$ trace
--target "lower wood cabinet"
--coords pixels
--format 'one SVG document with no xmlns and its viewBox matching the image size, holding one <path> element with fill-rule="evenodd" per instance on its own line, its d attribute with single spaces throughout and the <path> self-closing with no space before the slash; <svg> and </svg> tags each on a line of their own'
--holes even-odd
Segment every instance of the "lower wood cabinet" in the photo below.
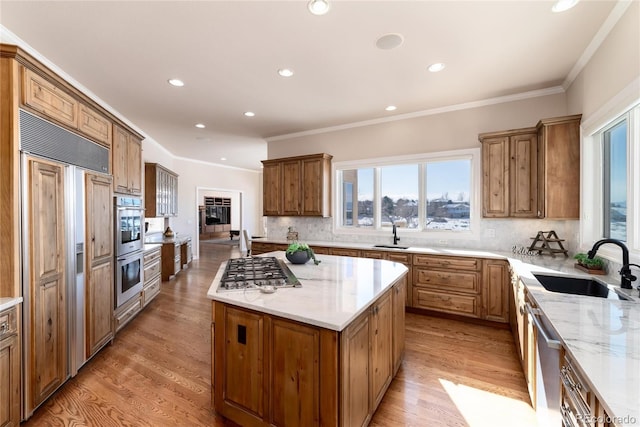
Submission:
<svg viewBox="0 0 640 427">
<path fill-rule="evenodd" d="M 162 280 L 166 281 L 179 272 L 180 272 L 182 266 L 181 261 L 180 243 L 176 241 L 171 243 L 163 243 L 161 253 L 162 263 L 161 270 Z"/>
<path fill-rule="evenodd" d="M 184 269 L 188 267 L 192 260 L 192 241 L 190 237 L 181 243 L 180 250 L 181 267 Z"/>
<path fill-rule="evenodd" d="M 17 427 L 20 423 L 20 385 L 21 365 L 20 359 L 21 349 L 17 318 L 17 308 L 13 307 L 4 311 L 0 312 L 0 391 L 0 426 L 5 427 L 13 426 Z"/>
<path fill-rule="evenodd" d="M 142 294 L 142 304 L 144 308 L 154 298 L 160 293 L 161 279 L 161 245 L 151 250 L 145 251 L 143 260 L 144 270 L 144 282 Z"/>
<path fill-rule="evenodd" d="M 404 350 L 404 308 L 406 275 L 379 298 L 363 313 L 341 332 L 334 331 L 214 301 L 212 305 L 213 315 L 212 330 L 212 397 L 215 410 L 224 416 L 244 426 L 362 426 L 367 424 L 381 400 L 401 362 Z"/>
</svg>

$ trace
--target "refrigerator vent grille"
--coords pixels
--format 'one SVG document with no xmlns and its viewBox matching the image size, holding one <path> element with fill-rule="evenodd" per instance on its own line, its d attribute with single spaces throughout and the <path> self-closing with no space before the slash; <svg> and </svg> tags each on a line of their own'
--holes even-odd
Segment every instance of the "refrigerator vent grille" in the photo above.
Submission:
<svg viewBox="0 0 640 427">
<path fill-rule="evenodd" d="M 20 147 L 21 151 L 95 171 L 105 173 L 109 173 L 109 150 L 102 146 L 51 123 L 25 111 L 20 109 Z"/>
</svg>

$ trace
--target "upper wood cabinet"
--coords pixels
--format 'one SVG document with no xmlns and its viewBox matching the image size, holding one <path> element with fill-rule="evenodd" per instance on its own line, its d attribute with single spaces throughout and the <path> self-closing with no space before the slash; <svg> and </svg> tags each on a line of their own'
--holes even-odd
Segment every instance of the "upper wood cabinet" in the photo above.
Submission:
<svg viewBox="0 0 640 427">
<path fill-rule="evenodd" d="M 146 217 L 153 217 L 178 216 L 178 175 L 166 168 L 156 163 L 145 163 L 145 213 Z"/>
<path fill-rule="evenodd" d="M 579 218 L 579 178 L 580 162 L 579 131 L 580 115 L 541 120 L 536 127 L 480 134 L 479 139 L 482 144 L 483 192 L 483 217 L 498 217 L 575 219 Z"/>
<path fill-rule="evenodd" d="M 580 215 L 580 125 L 581 115 L 568 116 L 542 120 L 537 124 L 538 136 L 538 216 L 542 218 L 563 219 L 579 219 Z"/>
<path fill-rule="evenodd" d="M 99 143 L 110 148 L 112 144 L 112 121 L 94 108 L 78 100 L 67 91 L 31 70 L 23 68 L 22 104 L 33 111 L 45 116 L 49 119 L 66 126 Z"/>
<path fill-rule="evenodd" d="M 538 205 L 537 200 L 537 133 L 535 128 L 528 128 L 515 131 L 500 132 L 480 135 L 482 146 L 483 182 L 483 217 L 536 217 Z"/>
<path fill-rule="evenodd" d="M 114 188 L 114 192 L 122 194 L 142 195 L 142 167 L 141 140 L 123 128 L 116 125 L 114 128 L 114 132 L 112 156 L 112 165 Z"/>
<path fill-rule="evenodd" d="M 316 154 L 304 156 L 267 160 L 263 161 L 263 215 L 268 216 L 316 216 L 329 217 L 331 213 L 331 162 L 332 156 L 327 154 Z"/>
</svg>

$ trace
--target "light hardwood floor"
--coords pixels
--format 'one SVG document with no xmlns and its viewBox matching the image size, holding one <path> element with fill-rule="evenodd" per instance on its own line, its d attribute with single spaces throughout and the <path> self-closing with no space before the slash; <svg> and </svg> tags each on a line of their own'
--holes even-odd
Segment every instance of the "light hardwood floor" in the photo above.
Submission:
<svg viewBox="0 0 640 427">
<path fill-rule="evenodd" d="M 161 294 L 117 335 L 115 340 L 84 366 L 80 372 L 37 410 L 23 426 L 224 426 L 234 425 L 216 416 L 210 408 L 210 304 L 206 292 L 221 261 L 240 255 L 236 247 L 208 244 L 202 246 L 201 258 L 171 281 L 163 282 Z M 532 427 L 536 425 L 511 335 L 507 330 L 407 313 L 406 324 L 406 354 L 404 362 L 371 422 L 370 426 L 447 426 L 494 427 L 507 426 Z"/>
</svg>

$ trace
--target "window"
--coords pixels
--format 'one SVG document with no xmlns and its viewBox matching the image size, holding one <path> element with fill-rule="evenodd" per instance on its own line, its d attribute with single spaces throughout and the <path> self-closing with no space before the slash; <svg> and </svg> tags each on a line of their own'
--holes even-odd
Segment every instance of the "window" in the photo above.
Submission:
<svg viewBox="0 0 640 427">
<path fill-rule="evenodd" d="M 626 107 L 622 106 L 617 114 L 609 115 L 608 111 L 616 110 L 609 105 L 600 117 L 596 112 L 591 119 L 583 122 L 583 138 L 581 223 L 580 224 L 581 250 L 588 250 L 598 239 L 611 238 L 624 241 L 630 252 L 632 262 L 640 263 L 640 104 L 636 92 L 633 98 L 620 97 L 627 100 Z M 621 258 L 619 249 L 612 245 L 603 245 L 597 253 L 620 264 Z"/>
<path fill-rule="evenodd" d="M 468 230 L 470 226 L 470 207 L 471 174 L 471 161 L 467 159 L 431 162 L 426 164 L 426 209 L 427 215 L 425 229 L 455 230 Z"/>
<path fill-rule="evenodd" d="M 412 232 L 443 233 L 478 231 L 472 224 L 479 219 L 479 204 L 475 195 L 479 194 L 479 177 L 473 175 L 479 173 L 479 149 L 416 156 L 398 157 L 356 162 L 336 162 L 337 188 L 342 193 L 336 196 L 336 232 L 382 232 L 386 234 L 392 225 Z"/>
<path fill-rule="evenodd" d="M 627 220 L 626 216 L 627 200 L 627 118 L 602 132 L 603 148 L 603 237 L 627 241 Z"/>
</svg>

